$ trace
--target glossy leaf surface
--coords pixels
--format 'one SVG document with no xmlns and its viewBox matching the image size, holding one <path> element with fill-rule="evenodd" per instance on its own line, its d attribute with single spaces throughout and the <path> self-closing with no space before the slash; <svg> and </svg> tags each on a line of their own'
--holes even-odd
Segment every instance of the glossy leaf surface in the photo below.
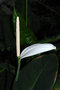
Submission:
<svg viewBox="0 0 60 90">
<path fill-rule="evenodd" d="M 59 74 L 56 81 L 54 88 L 55 89 L 60 90 L 60 74 Z"/>
<path fill-rule="evenodd" d="M 57 58 L 55 55 L 45 55 L 47 56 L 42 56 L 37 58 L 31 62 L 25 67 L 21 70 L 19 77 L 19 81 L 18 79 L 17 84 L 15 81 L 13 88 L 13 90 L 51 90 L 54 84 L 54 81 L 57 69 L 58 69 L 58 65 Z"/>
</svg>

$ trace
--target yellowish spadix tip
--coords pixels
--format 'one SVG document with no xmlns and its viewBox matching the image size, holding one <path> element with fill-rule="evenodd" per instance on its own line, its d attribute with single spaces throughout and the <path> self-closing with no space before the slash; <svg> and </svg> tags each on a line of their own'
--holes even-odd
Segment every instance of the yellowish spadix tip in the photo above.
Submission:
<svg viewBox="0 0 60 90">
<path fill-rule="evenodd" d="M 21 56 L 20 55 L 20 29 L 19 22 L 20 24 L 19 19 L 19 17 L 17 15 L 16 24 L 16 49 L 17 57 Z"/>
</svg>

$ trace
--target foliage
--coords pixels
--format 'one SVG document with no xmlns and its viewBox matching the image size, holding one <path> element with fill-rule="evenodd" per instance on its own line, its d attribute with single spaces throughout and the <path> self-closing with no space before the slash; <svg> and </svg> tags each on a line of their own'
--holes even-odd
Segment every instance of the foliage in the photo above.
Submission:
<svg viewBox="0 0 60 90">
<path fill-rule="evenodd" d="M 58 90 L 60 90 L 60 75 L 58 75 L 56 83 L 54 87 L 55 88 Z"/>
<path fill-rule="evenodd" d="M 55 0 L 35 0 L 27 0 L 27 3 L 26 2 L 25 0 L 13 0 L 13 3 L 12 0 L 0 0 L 0 23 L 1 21 L 0 26 L 0 89 L 3 90 L 38 90 L 43 90 L 60 89 L 60 54 L 60 36 L 59 32 L 60 28 L 60 16 L 59 12 L 60 8 L 59 4 L 60 2 Z M 54 43 L 57 47 L 56 55 L 55 56 L 55 51 L 54 53 L 53 51 L 54 55 L 46 53 L 40 56 L 41 55 L 33 56 L 35 57 L 30 57 L 21 61 L 21 70 L 19 74 L 19 78 L 17 82 L 17 83 L 14 81 L 16 73 L 17 65 L 17 61 L 16 52 L 15 48 L 16 48 L 15 44 L 16 32 L 15 34 L 16 26 L 16 18 L 18 15 L 20 19 L 21 33 L 21 50 L 25 47 L 29 45 L 33 44 L 37 42 L 43 43 L 47 43 L 49 42 Z M 26 9 L 26 4 L 27 4 L 27 8 Z M 27 21 L 27 25 L 26 23 Z M 58 55 L 58 59 L 57 57 Z M 58 66 L 59 64 L 59 68 Z"/>
<path fill-rule="evenodd" d="M 55 79 L 55 76 L 58 69 L 58 64 L 56 56 L 52 55 L 45 55 L 47 56 L 42 56 L 35 59 L 27 65 L 27 66 L 22 69 L 19 75 L 19 79 L 18 79 L 17 83 L 14 83 L 13 90 L 18 90 L 16 89 L 20 90 L 18 89 L 25 90 L 23 89 L 28 90 L 38 90 L 36 89 L 41 90 L 51 90 L 53 87 Z"/>
</svg>

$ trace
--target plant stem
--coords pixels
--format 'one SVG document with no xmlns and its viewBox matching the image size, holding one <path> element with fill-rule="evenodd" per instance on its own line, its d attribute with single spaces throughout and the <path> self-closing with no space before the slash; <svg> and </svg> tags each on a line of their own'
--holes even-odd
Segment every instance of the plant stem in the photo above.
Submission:
<svg viewBox="0 0 60 90">
<path fill-rule="evenodd" d="M 27 11 L 28 5 L 27 4 L 27 0 L 26 1 L 26 27 L 27 25 Z"/>
<path fill-rule="evenodd" d="M 20 68 L 21 62 L 20 57 L 17 57 L 18 61 L 18 64 L 16 76 L 13 84 L 12 90 L 17 90 L 18 86 L 17 83 L 19 78 L 20 72 Z"/>
<path fill-rule="evenodd" d="M 20 69 L 21 62 L 20 57 L 17 57 L 18 61 L 18 65 L 17 72 L 16 76 L 15 81 L 19 81 L 18 80 Z"/>
</svg>

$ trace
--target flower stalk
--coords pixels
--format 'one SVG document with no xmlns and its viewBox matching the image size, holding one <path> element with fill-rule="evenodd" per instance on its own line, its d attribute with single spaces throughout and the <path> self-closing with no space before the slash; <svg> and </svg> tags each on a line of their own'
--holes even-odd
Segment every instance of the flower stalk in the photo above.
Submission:
<svg viewBox="0 0 60 90">
<path fill-rule="evenodd" d="M 21 62 L 20 57 L 17 57 L 18 63 L 17 71 L 15 81 L 19 81 L 18 80 L 20 69 Z"/>
</svg>

